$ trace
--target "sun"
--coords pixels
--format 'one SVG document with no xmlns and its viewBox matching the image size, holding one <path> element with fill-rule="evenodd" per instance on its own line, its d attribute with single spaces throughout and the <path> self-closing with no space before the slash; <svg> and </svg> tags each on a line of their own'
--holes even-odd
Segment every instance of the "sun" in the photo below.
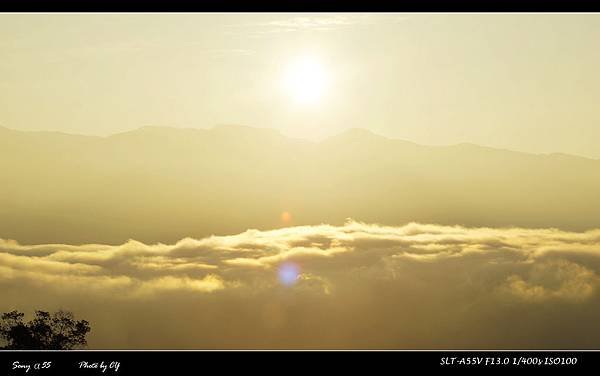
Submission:
<svg viewBox="0 0 600 376">
<path fill-rule="evenodd" d="M 316 104 L 321 100 L 327 88 L 328 82 L 328 76 L 323 66 L 318 59 L 311 57 L 301 57 L 289 63 L 284 73 L 283 80 L 283 86 L 288 95 L 298 104 Z"/>
</svg>

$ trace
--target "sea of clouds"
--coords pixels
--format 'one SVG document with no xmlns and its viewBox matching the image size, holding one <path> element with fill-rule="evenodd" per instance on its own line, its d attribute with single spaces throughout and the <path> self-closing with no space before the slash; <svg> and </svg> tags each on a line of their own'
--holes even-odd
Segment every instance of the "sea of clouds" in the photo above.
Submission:
<svg viewBox="0 0 600 376">
<path fill-rule="evenodd" d="M 411 223 L 397 228 L 348 220 L 343 226 L 321 225 L 290 227 L 267 231 L 251 230 L 235 235 L 182 240 L 174 244 L 145 244 L 132 240 L 121 245 L 66 245 L 62 244 L 22 245 L 12 240 L 0 240 L 0 309 L 24 311 L 66 309 L 91 322 L 89 348 L 432 348 L 443 349 L 470 348 L 600 348 L 600 301 L 598 292 L 600 267 L 600 230 L 567 232 L 556 229 L 472 228 Z"/>
</svg>

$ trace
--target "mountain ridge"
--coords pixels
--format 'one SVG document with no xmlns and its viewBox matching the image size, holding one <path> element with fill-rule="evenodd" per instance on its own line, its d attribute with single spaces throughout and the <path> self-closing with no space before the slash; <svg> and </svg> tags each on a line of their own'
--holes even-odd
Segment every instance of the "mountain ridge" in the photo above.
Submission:
<svg viewBox="0 0 600 376">
<path fill-rule="evenodd" d="M 85 137 L 0 130 L 0 238 L 16 239 L 23 244 L 50 243 L 119 243 L 131 238 L 146 242 L 169 242 L 183 238 L 240 233 L 250 228 L 265 229 L 294 225 L 344 222 L 348 217 L 362 222 L 398 225 L 413 222 L 482 227 L 502 227 L 509 226 L 582 230 L 600 227 L 600 165 L 597 160 L 574 156 L 533 154 L 470 145 L 428 146 L 387 138 L 362 130 L 350 130 L 321 143 L 289 138 L 274 130 L 256 130 L 251 127 L 222 127 L 216 130 L 147 127 L 110 137 Z"/>
<path fill-rule="evenodd" d="M 235 131 L 240 135 L 269 135 L 299 142 L 314 144 L 325 144 L 340 140 L 350 139 L 356 141 L 362 141 L 366 139 L 375 140 L 427 148 L 470 148 L 498 152 L 518 153 L 523 155 L 564 157 L 581 159 L 593 161 L 600 161 L 599 159 L 574 154 L 559 152 L 535 153 L 483 145 L 467 142 L 443 145 L 436 145 L 422 144 L 403 139 L 387 137 L 363 128 L 349 128 L 319 141 L 312 141 L 307 139 L 287 136 L 277 129 L 231 124 L 218 124 L 210 128 L 178 127 L 155 125 L 148 125 L 133 129 L 104 136 L 79 134 L 60 131 L 18 130 L 0 125 L 0 131 L 7 131 L 14 134 L 36 136 L 47 135 L 63 137 L 76 137 L 91 140 L 112 139 L 152 132 L 157 134 L 169 132 L 179 135 L 186 133 L 197 135 L 213 133 L 235 135 Z"/>
</svg>

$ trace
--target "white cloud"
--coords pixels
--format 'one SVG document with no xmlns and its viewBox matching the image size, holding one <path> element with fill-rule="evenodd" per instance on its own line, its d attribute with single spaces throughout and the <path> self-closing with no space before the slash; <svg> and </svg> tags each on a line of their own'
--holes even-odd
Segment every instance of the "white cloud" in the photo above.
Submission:
<svg viewBox="0 0 600 376">
<path fill-rule="evenodd" d="M 234 24 L 228 26 L 235 29 L 242 28 L 246 30 L 245 35 L 256 36 L 281 33 L 304 32 L 323 32 L 337 30 L 342 28 L 367 26 L 401 22 L 407 19 L 407 15 L 391 14 L 384 15 L 380 14 L 375 15 L 371 14 L 311 14 L 299 16 L 291 16 L 284 18 L 279 17 L 270 21 L 252 23 Z"/>
</svg>

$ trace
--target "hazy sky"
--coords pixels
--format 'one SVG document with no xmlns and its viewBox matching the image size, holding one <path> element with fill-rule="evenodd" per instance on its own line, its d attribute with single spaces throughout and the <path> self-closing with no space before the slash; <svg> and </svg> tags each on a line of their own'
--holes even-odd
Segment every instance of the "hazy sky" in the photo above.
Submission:
<svg viewBox="0 0 600 376">
<path fill-rule="evenodd" d="M 466 142 L 532 152 L 563 152 L 600 158 L 600 109 L 600 48 L 600 14 L 291 14 L 0 14 L 0 125 L 19 130 L 57 130 L 72 133 L 106 135 L 148 125 L 207 128 L 224 123 L 276 128 L 289 135 L 319 139 L 351 127 L 365 128 L 380 134 L 427 144 L 448 144 Z M 317 66 L 319 97 L 309 103 L 297 102 L 285 84 L 290 67 L 308 57 Z M 294 77 L 302 85 L 315 76 Z"/>
</svg>

